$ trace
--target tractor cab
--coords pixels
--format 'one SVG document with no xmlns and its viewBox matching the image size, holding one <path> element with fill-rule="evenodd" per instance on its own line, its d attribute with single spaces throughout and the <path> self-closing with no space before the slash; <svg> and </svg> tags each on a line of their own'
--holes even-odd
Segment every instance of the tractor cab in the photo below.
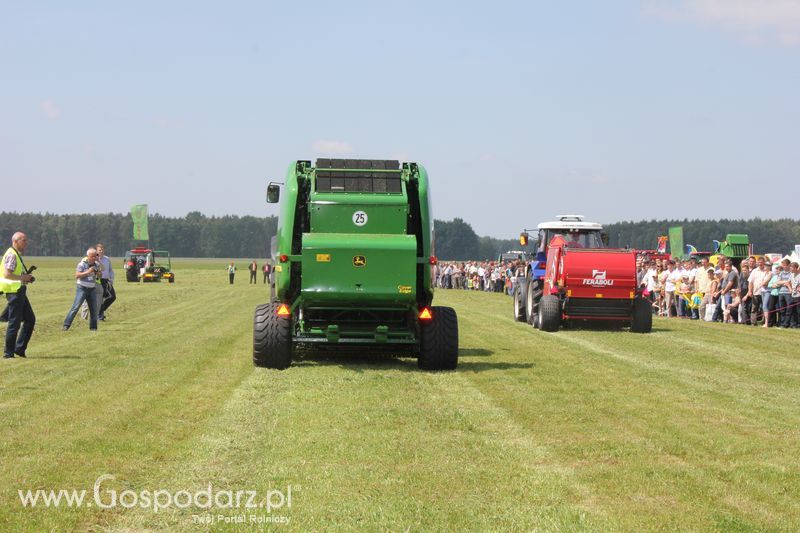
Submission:
<svg viewBox="0 0 800 533">
<path fill-rule="evenodd" d="M 555 238 L 563 239 L 567 246 L 571 248 L 583 248 L 588 249 L 605 248 L 607 244 L 607 235 L 603 232 L 602 224 L 584 221 L 583 215 L 557 215 L 557 220 L 538 224 L 535 240 L 531 243 L 536 247 L 530 254 L 531 259 L 526 274 L 541 281 L 544 277 L 547 257 L 547 250 Z M 529 245 L 530 235 L 526 229 L 520 235 L 520 245 L 525 246 Z"/>
<path fill-rule="evenodd" d="M 554 238 L 558 237 L 562 238 L 568 247 L 577 248 L 604 248 L 607 239 L 602 231 L 602 225 L 592 222 L 585 222 L 582 215 L 557 215 L 558 221 L 540 223 L 537 227 L 538 231 L 537 240 L 537 252 L 545 253 Z"/>
</svg>

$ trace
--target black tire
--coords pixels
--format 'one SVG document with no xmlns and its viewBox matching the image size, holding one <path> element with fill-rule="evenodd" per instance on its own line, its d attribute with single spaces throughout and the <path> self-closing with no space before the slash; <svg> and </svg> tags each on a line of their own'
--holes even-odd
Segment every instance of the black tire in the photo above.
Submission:
<svg viewBox="0 0 800 533">
<path fill-rule="evenodd" d="M 518 282 L 513 298 L 513 312 L 514 320 L 520 322 L 526 322 L 526 318 L 527 318 L 524 299 L 526 294 L 527 284 L 523 284 L 522 282 Z"/>
<path fill-rule="evenodd" d="M 652 305 L 650 301 L 642 297 L 636 297 L 633 303 L 631 322 L 630 331 L 636 333 L 649 333 L 652 329 Z"/>
<path fill-rule="evenodd" d="M 541 331 L 550 332 L 558 331 L 561 320 L 561 316 L 560 301 L 558 297 L 553 295 L 548 295 L 541 298 L 538 308 L 538 326 Z"/>
<path fill-rule="evenodd" d="M 175 279 L 173 275 L 172 277 L 169 278 L 169 283 L 174 283 Z"/>
<path fill-rule="evenodd" d="M 530 280 L 527 285 L 527 289 L 525 293 L 525 307 L 527 322 L 535 327 L 538 325 L 538 308 L 542 295 L 542 291 L 539 280 Z"/>
<path fill-rule="evenodd" d="M 456 311 L 449 307 L 433 306 L 431 310 L 433 318 L 430 322 L 421 324 L 420 352 L 418 359 L 418 368 L 426 370 L 455 370 L 458 362 L 458 325 Z"/>
<path fill-rule="evenodd" d="M 132 270 L 127 270 L 126 273 L 126 278 L 127 282 L 137 282 L 139 281 L 138 276 L 135 272 L 130 271 Z"/>
<path fill-rule="evenodd" d="M 286 369 L 291 365 L 293 351 L 292 334 L 292 318 L 281 317 L 277 316 L 278 303 L 269 303 L 257 306 L 255 311 L 254 326 L 253 362 L 255 366 L 276 369 Z"/>
</svg>

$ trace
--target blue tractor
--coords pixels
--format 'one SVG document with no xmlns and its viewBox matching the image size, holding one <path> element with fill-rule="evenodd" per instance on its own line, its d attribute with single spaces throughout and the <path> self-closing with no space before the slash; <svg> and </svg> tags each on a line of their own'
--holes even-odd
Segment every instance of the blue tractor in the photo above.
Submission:
<svg viewBox="0 0 800 533">
<path fill-rule="evenodd" d="M 547 249 L 550 242 L 554 237 L 559 236 L 579 247 L 586 248 L 604 248 L 607 244 L 607 236 L 602 230 L 602 224 L 583 221 L 583 215 L 557 215 L 557 221 L 545 222 L 538 224 L 536 237 L 531 241 L 536 250 L 530 253 L 530 261 L 527 263 L 524 276 L 518 278 L 513 299 L 513 311 L 515 321 L 526 322 L 538 328 L 538 306 L 542 296 L 547 260 Z M 530 240 L 529 230 L 525 229 L 520 235 L 520 243 L 523 247 L 528 245 Z"/>
</svg>

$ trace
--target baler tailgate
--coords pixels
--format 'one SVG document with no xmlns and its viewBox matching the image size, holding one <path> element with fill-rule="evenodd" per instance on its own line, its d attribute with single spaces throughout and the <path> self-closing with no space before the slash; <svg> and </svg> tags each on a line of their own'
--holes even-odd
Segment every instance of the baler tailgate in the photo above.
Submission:
<svg viewBox="0 0 800 533">
<path fill-rule="evenodd" d="M 302 262 L 303 282 L 302 295 L 308 306 L 323 305 L 334 303 L 347 305 L 357 303 L 361 308 L 378 307 L 407 307 L 416 300 L 416 238 L 412 235 L 375 235 L 332 233 L 305 233 L 303 237 Z"/>
</svg>

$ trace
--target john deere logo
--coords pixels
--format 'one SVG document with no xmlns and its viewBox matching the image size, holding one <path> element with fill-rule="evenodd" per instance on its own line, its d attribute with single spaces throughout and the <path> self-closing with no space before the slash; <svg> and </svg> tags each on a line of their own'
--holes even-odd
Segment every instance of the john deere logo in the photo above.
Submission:
<svg viewBox="0 0 800 533">
<path fill-rule="evenodd" d="M 362 267 L 366 265 L 366 257 L 362 255 L 358 255 L 353 257 L 353 265 L 357 267 Z"/>
</svg>

